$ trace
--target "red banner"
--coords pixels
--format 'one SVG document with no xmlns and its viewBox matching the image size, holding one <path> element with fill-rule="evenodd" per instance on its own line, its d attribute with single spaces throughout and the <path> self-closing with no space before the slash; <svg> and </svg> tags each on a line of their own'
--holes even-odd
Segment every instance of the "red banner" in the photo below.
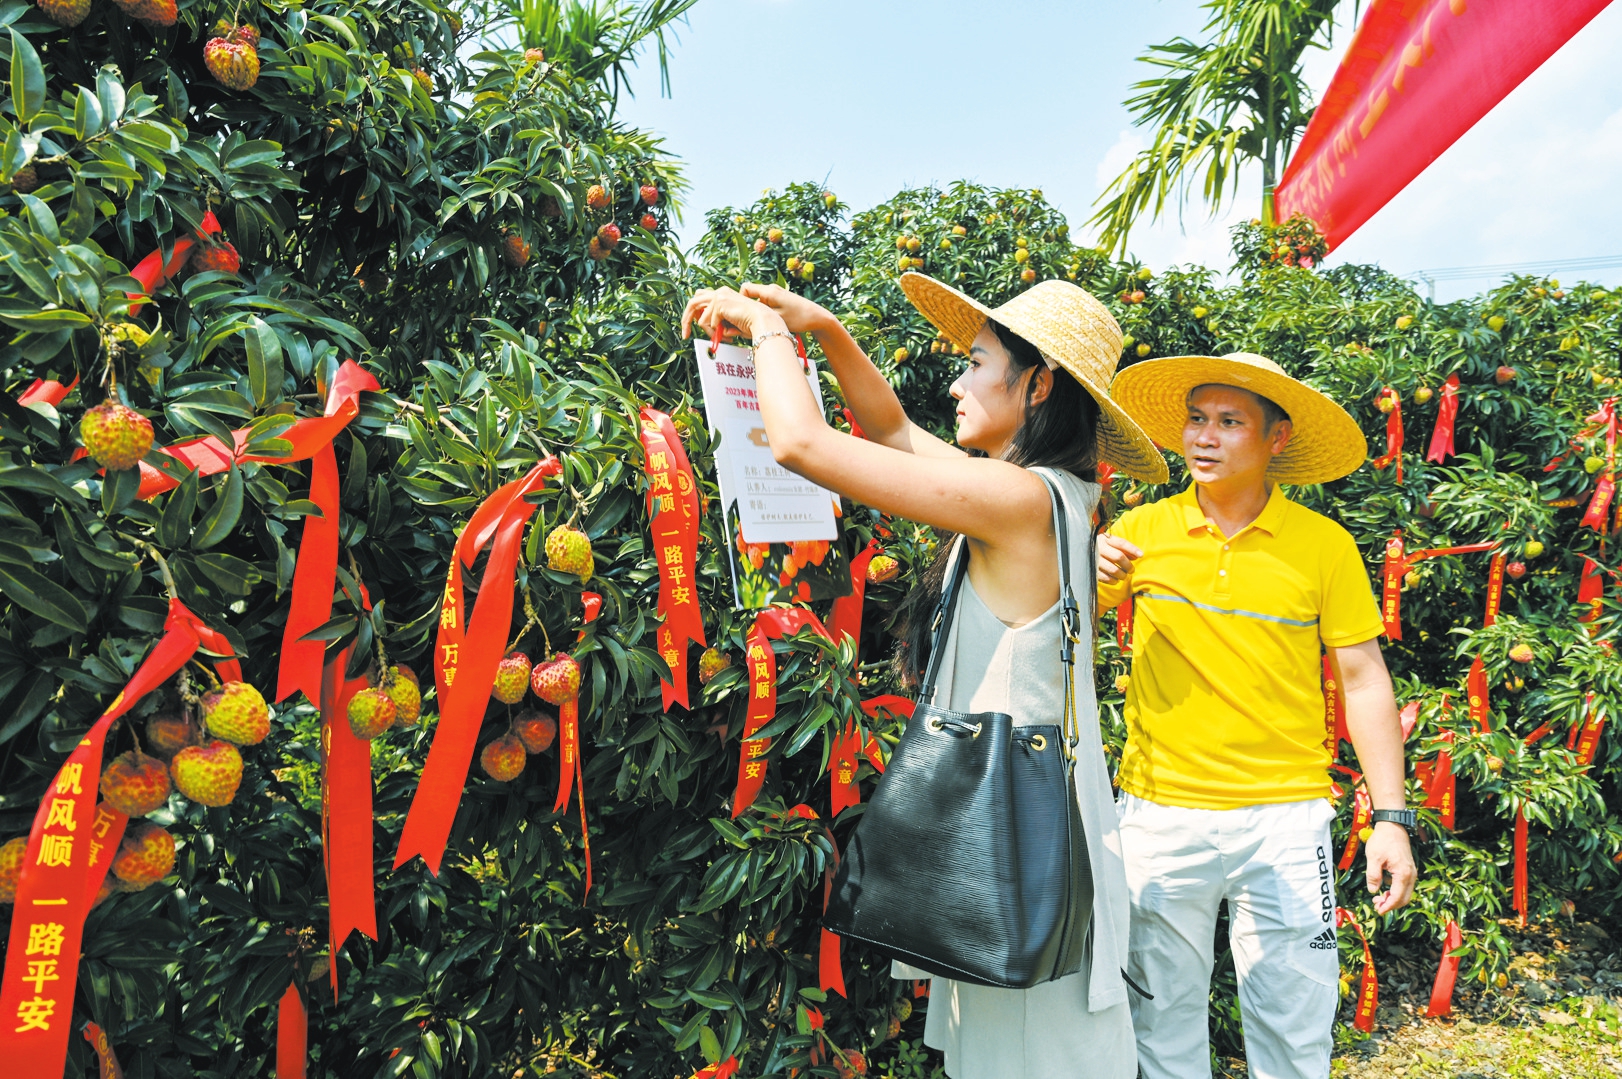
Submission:
<svg viewBox="0 0 1622 1079">
<path fill-rule="evenodd" d="M 1588 527 L 1603 534 L 1607 531 L 1609 510 L 1615 495 L 1616 450 L 1618 435 L 1618 415 L 1616 407 L 1617 399 L 1613 397 L 1605 400 L 1598 412 L 1588 417 L 1585 434 L 1605 432 L 1606 450 L 1605 463 L 1590 502 L 1580 523 L 1580 527 Z"/>
<path fill-rule="evenodd" d="M 1425 1017 L 1444 1017 L 1451 1014 L 1452 1001 L 1460 960 L 1457 952 L 1462 946 L 1462 933 L 1457 923 L 1450 919 L 1445 930 L 1442 952 L 1429 1003 L 1425 1013 Z"/>
<path fill-rule="evenodd" d="M 1443 384 L 1437 419 L 1426 455 L 1426 461 L 1441 464 L 1450 456 L 1456 455 L 1455 433 L 1458 405 L 1459 376 L 1455 373 L 1449 376 Z"/>
<path fill-rule="evenodd" d="M 1405 573 L 1413 566 L 1427 559 L 1451 555 L 1482 552 L 1496 549 L 1496 542 L 1480 543 L 1422 550 L 1405 553 L 1400 529 L 1387 543 L 1383 559 L 1381 608 L 1385 634 L 1392 640 L 1401 640 L 1401 587 Z M 1505 557 L 1496 554 L 1489 570 L 1487 609 L 1489 618 L 1484 624 L 1490 626 L 1497 613 L 1502 591 Z"/>
<path fill-rule="evenodd" d="M 1378 1005 L 1378 981 L 1368 940 L 1355 916 L 1348 909 L 1337 907 L 1337 928 L 1351 923 L 1360 940 L 1363 948 L 1364 966 L 1360 982 L 1353 1026 L 1366 1033 L 1373 1032 Z"/>
<path fill-rule="evenodd" d="M 329 894 L 329 976 L 335 1000 L 338 992 L 338 953 L 353 929 L 377 940 L 374 879 L 373 799 L 370 742 L 355 735 L 347 719 L 349 699 L 368 686 L 367 678 L 349 679 L 345 676 L 352 648 L 344 647 L 325 664 L 318 698 L 322 721 L 322 817 L 323 859 Z"/>
<path fill-rule="evenodd" d="M 1488 684 L 1483 660 L 1478 655 L 1473 661 L 1467 675 L 1466 684 L 1469 718 L 1481 733 L 1490 733 L 1490 706 Z"/>
<path fill-rule="evenodd" d="M 1584 609 L 1578 618 L 1579 623 L 1593 622 L 1603 610 L 1603 577 L 1600 565 L 1592 559 L 1585 556 L 1579 583 L 1578 596 L 1578 605 Z M 1594 629 L 1590 628 L 1590 634 L 1594 634 Z"/>
<path fill-rule="evenodd" d="M 1585 767 L 1592 766 L 1607 718 L 1595 710 L 1592 703 L 1592 697 L 1590 693 L 1589 710 L 1575 741 L 1575 752 L 1579 764 Z"/>
<path fill-rule="evenodd" d="M 688 709 L 687 657 L 690 643 L 706 644 L 695 580 L 698 536 L 701 516 L 697 489 L 690 463 L 669 415 L 645 406 L 640 413 L 640 430 L 648 487 L 646 499 L 650 523 L 652 548 L 660 578 L 658 612 L 663 620 L 657 636 L 658 649 L 671 671 L 671 681 L 661 681 L 663 707 L 667 712 L 673 702 Z"/>
<path fill-rule="evenodd" d="M 1337 247 L 1602 9 L 1609 0 L 1497 0 L 1487 3 L 1458 0 L 1374 0 L 1286 169 L 1274 197 L 1279 221 L 1300 212 L 1314 221 L 1333 247 Z"/>
<path fill-rule="evenodd" d="M 448 569 L 435 648 L 435 676 L 441 715 L 401 836 L 394 864 L 396 868 L 419 854 L 436 877 L 476 747 L 478 733 L 491 693 L 498 665 L 505 654 L 514 601 L 514 579 L 524 527 L 536 507 L 523 496 L 542 487 L 546 478 L 562 471 L 557 458 L 549 457 L 537 463 L 525 477 L 502 486 L 482 503 L 464 528 Z M 462 575 L 488 543 L 490 552 L 471 617 L 464 617 Z"/>
<path fill-rule="evenodd" d="M 296 981 L 289 985 L 280 1000 L 278 1008 L 276 1069 L 276 1079 L 306 1079 L 308 1054 L 307 1049 L 307 1012 Z"/>
<path fill-rule="evenodd" d="M 85 919 L 113 858 L 99 854 L 118 847 L 127 819 L 123 814 L 96 804 L 105 738 L 113 723 L 184 666 L 201 647 L 226 656 L 232 651 L 224 636 L 210 629 L 178 601 L 171 598 L 163 636 L 126 685 L 61 765 L 36 812 L 18 881 L 0 996 L 0 1030 L 6 1030 L 7 1075 L 16 1079 L 60 1079 L 64 1069 Z M 234 659 L 216 662 L 222 678 L 240 680 L 240 670 Z"/>
<path fill-rule="evenodd" d="M 814 629 L 830 641 L 834 638 L 814 613 L 802 608 L 771 608 L 759 612 L 750 631 L 746 658 L 750 688 L 732 814 L 734 819 L 752 805 L 764 781 L 770 739 L 754 739 L 754 733 L 769 724 L 776 712 L 776 662 L 770 641 L 806 628 Z"/>
<path fill-rule="evenodd" d="M 1442 826 L 1450 831 L 1454 829 L 1456 798 L 1456 779 L 1452 766 L 1451 746 L 1454 736 L 1452 730 L 1442 732 L 1440 738 L 1446 744 L 1439 750 L 1435 763 L 1426 767 L 1426 775 L 1421 778 L 1426 794 L 1423 807 L 1437 809 Z"/>
</svg>

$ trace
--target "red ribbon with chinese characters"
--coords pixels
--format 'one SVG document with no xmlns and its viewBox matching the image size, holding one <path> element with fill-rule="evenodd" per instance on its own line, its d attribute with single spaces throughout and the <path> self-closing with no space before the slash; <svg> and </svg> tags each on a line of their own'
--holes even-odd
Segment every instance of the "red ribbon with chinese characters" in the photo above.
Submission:
<svg viewBox="0 0 1622 1079">
<path fill-rule="evenodd" d="M 296 981 L 289 984 L 278 1005 L 276 1079 L 306 1079 L 308 1054 L 307 1049 L 308 1029 L 305 1005 Z"/>
<path fill-rule="evenodd" d="M 644 452 L 652 549 L 661 581 L 657 611 L 663 620 L 657 635 L 658 650 L 671 671 L 671 681 L 660 681 L 664 708 L 667 712 L 673 702 L 688 708 L 688 643 L 706 644 L 696 586 L 697 543 L 701 518 L 698 494 L 691 465 L 669 415 L 647 406 L 640 410 L 639 430 Z"/>
<path fill-rule="evenodd" d="M 1413 566 L 1426 559 L 1450 555 L 1484 552 L 1496 548 L 1496 542 L 1481 543 L 1405 552 L 1401 529 L 1387 543 L 1383 560 L 1382 617 L 1386 636 L 1393 640 L 1402 640 L 1401 613 L 1401 587 L 1404 574 Z M 1488 608 L 1495 618 L 1502 589 L 1504 557 L 1496 554 L 1489 576 Z"/>
<path fill-rule="evenodd" d="M 0 997 L 0 1029 L 6 1030 L 7 1075 L 16 1079 L 60 1079 L 65 1065 L 84 923 L 123 834 L 128 817 L 96 802 L 105 738 L 113 723 L 184 666 L 201 647 L 228 657 L 232 650 L 222 634 L 210 629 L 178 601 L 171 598 L 163 636 L 127 684 L 62 764 L 36 811 L 18 881 Z M 223 680 L 240 680 L 241 672 L 235 659 L 215 660 Z"/>
<path fill-rule="evenodd" d="M 401 836 L 394 864 L 396 868 L 418 854 L 436 877 L 471 763 L 498 666 L 505 653 L 514 602 L 514 579 L 524 528 L 536 507 L 524 497 L 543 486 L 547 477 L 559 474 L 561 466 L 555 457 L 546 457 L 520 479 L 501 486 L 480 505 L 463 530 L 453 554 L 442 599 L 434 662 L 436 687 L 440 703 L 440 719 Z M 487 544 L 490 553 L 471 616 L 465 616 L 461 576 Z"/>
<path fill-rule="evenodd" d="M 1581 623 L 1588 623 L 1596 620 L 1603 608 L 1603 578 L 1601 566 L 1591 558 L 1585 556 L 1579 582 L 1578 595 L 1578 604 L 1584 609 L 1577 619 Z M 1590 636 L 1595 632 L 1594 628 L 1589 628 Z"/>
<path fill-rule="evenodd" d="M 559 707 L 559 757 L 560 771 L 558 791 L 553 810 L 559 813 L 566 812 L 572 791 L 578 786 L 578 800 L 585 865 L 585 887 L 581 902 L 588 896 L 593 884 L 593 871 L 588 824 L 584 798 L 583 765 L 579 731 L 578 694 L 563 702 Z M 594 621 L 600 612 L 602 601 L 600 594 L 587 592 L 582 594 L 585 624 Z M 586 634 L 583 629 L 579 636 L 582 640 Z"/>
<path fill-rule="evenodd" d="M 1443 384 L 1437 419 L 1425 460 L 1435 463 L 1444 463 L 1447 457 L 1456 455 L 1455 442 L 1455 429 L 1458 410 L 1458 392 L 1461 381 L 1455 372 Z"/>
<path fill-rule="evenodd" d="M 1385 453 L 1373 461 L 1374 468 L 1382 469 L 1393 462 L 1396 467 L 1395 476 L 1398 484 L 1403 483 L 1403 472 L 1402 451 L 1404 436 L 1400 396 L 1389 387 L 1385 387 L 1380 394 L 1381 401 L 1390 401 L 1392 408 L 1387 414 L 1387 445 Z"/>
<path fill-rule="evenodd" d="M 1513 841 L 1513 864 L 1512 905 L 1518 914 L 1520 925 L 1524 927 L 1527 923 L 1528 903 L 1528 873 L 1527 866 L 1528 844 L 1528 822 L 1523 805 L 1516 813 Z"/>
<path fill-rule="evenodd" d="M 1346 713 L 1344 697 L 1335 679 L 1330 658 L 1327 653 L 1322 656 L 1322 685 L 1325 707 L 1325 732 L 1331 759 L 1337 755 L 1340 741 L 1350 741 L 1346 721 Z"/>
<path fill-rule="evenodd" d="M 108 1037 L 99 1025 L 88 1020 L 81 1028 L 82 1035 L 90 1044 L 97 1055 L 98 1069 L 98 1079 L 123 1079 L 123 1070 L 110 1044 Z"/>
<path fill-rule="evenodd" d="M 1372 809 L 1370 796 L 1366 786 L 1358 785 L 1354 793 L 1354 809 L 1348 836 L 1342 855 L 1337 865 L 1337 870 L 1344 871 L 1351 868 L 1361 841 L 1361 831 L 1370 826 Z M 1361 776 L 1354 773 L 1353 783 L 1361 784 Z"/>
<path fill-rule="evenodd" d="M 1337 928 L 1349 924 L 1354 928 L 1362 944 L 1364 959 L 1364 966 L 1360 982 L 1353 1026 L 1366 1033 L 1373 1032 L 1378 1004 L 1378 981 L 1370 947 L 1364 931 L 1353 913 L 1345 908 L 1337 906 Z"/>
<path fill-rule="evenodd" d="M 750 631 L 746 657 L 750 687 L 732 815 L 734 820 L 752 805 L 763 784 L 766 771 L 765 757 L 771 740 L 754 738 L 754 734 L 770 722 L 776 712 L 776 662 L 770 641 L 810 627 L 831 641 L 834 637 L 813 613 L 803 608 L 771 608 L 758 613 Z"/>
<path fill-rule="evenodd" d="M 1451 746 L 1454 738 L 1453 730 L 1445 730 L 1438 736 L 1444 744 L 1439 750 L 1434 764 L 1425 763 L 1424 775 L 1420 773 L 1419 764 L 1416 764 L 1416 775 L 1426 792 L 1424 807 L 1438 809 L 1441 826 L 1453 831 L 1455 820 L 1456 794 L 1456 779 L 1452 766 Z"/>
<path fill-rule="evenodd" d="M 1585 767 L 1592 765 L 1606 722 L 1606 716 L 1595 709 L 1593 702 L 1593 693 L 1588 694 L 1588 712 L 1585 720 L 1573 728 L 1573 738 L 1567 746 L 1574 745 L 1576 756 L 1579 764 Z"/>
<path fill-rule="evenodd" d="M 1587 418 L 1587 433 L 1598 433 L 1602 428 L 1605 434 L 1606 448 L 1605 465 L 1598 479 L 1594 493 L 1579 526 L 1591 528 L 1603 534 L 1607 531 L 1609 509 L 1615 493 L 1616 448 L 1618 433 L 1619 419 L 1616 407 L 1617 399 L 1613 397 L 1605 399 L 1599 411 Z"/>
<path fill-rule="evenodd" d="M 1457 952 L 1462 946 L 1462 933 L 1456 921 L 1450 919 L 1445 930 L 1442 952 L 1430 999 L 1425 1013 L 1425 1017 L 1444 1017 L 1451 1014 L 1453 996 L 1460 960 Z"/>
<path fill-rule="evenodd" d="M 318 698 L 321 714 L 323 859 L 329 894 L 329 974 L 335 1002 L 338 994 L 338 953 L 353 929 L 377 940 L 374 880 L 373 801 L 370 742 L 355 735 L 347 719 L 349 699 L 368 686 L 367 678 L 349 679 L 346 672 L 352 648 L 346 645 L 325 664 Z"/>
</svg>

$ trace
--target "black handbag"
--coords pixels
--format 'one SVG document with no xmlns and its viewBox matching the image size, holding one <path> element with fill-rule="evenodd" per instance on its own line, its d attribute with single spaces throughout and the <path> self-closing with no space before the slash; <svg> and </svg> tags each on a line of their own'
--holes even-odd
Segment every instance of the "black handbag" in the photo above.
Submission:
<svg viewBox="0 0 1622 1079">
<path fill-rule="evenodd" d="M 1067 528 L 1062 498 L 1052 480 L 1043 476 L 1052 498 L 1059 557 L 1065 707 L 1059 722 L 1017 726 L 1006 713 L 960 713 L 929 704 L 967 561 L 967 550 L 959 550 L 932 621 L 932 647 L 916 708 L 850 840 L 838 870 L 823 921 L 826 928 L 930 973 L 979 985 L 1023 989 L 1079 971 L 1084 960 L 1095 892 L 1075 786 L 1075 748 L 1079 735 L 1072 670 L 1083 621 L 1071 587 Z"/>
</svg>

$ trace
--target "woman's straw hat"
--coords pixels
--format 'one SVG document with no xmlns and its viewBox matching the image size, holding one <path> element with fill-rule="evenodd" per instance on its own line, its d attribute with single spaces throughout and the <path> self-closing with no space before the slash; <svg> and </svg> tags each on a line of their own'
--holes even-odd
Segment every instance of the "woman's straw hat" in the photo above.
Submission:
<svg viewBox="0 0 1622 1079">
<path fill-rule="evenodd" d="M 1113 395 L 1148 431 L 1159 444 L 1170 447 L 1181 446 L 1189 393 L 1198 386 L 1214 384 L 1244 389 L 1271 400 L 1289 415 L 1293 433 L 1284 451 L 1275 457 L 1266 475 L 1273 481 L 1292 484 L 1315 484 L 1337 479 L 1357 469 L 1367 457 L 1367 439 L 1353 418 L 1327 395 L 1289 376 L 1277 363 L 1256 354 L 1234 353 L 1223 357 L 1181 356 L 1139 361 L 1119 373 L 1110 388 Z"/>
<path fill-rule="evenodd" d="M 1099 301 L 1076 285 L 1054 280 L 1039 283 L 994 310 L 961 292 L 925 275 L 909 271 L 900 278 L 901 288 L 916 308 L 950 341 L 966 352 L 990 318 L 1037 348 L 1049 366 L 1064 367 L 1096 401 L 1102 411 L 1097 440 L 1100 457 L 1125 473 L 1146 482 L 1161 483 L 1168 481 L 1167 463 L 1142 428 L 1111 398 L 1108 388 L 1122 348 L 1122 330 Z"/>
</svg>

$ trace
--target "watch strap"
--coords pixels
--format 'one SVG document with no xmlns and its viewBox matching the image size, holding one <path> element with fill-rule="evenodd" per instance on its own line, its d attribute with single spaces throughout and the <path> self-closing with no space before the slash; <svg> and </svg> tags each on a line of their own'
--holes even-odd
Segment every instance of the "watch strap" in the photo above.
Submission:
<svg viewBox="0 0 1622 1079">
<path fill-rule="evenodd" d="M 1411 808 L 1402 809 L 1377 809 L 1372 811 L 1371 818 L 1374 823 L 1385 822 L 1397 824 L 1412 833 L 1417 825 L 1417 811 Z"/>
</svg>

